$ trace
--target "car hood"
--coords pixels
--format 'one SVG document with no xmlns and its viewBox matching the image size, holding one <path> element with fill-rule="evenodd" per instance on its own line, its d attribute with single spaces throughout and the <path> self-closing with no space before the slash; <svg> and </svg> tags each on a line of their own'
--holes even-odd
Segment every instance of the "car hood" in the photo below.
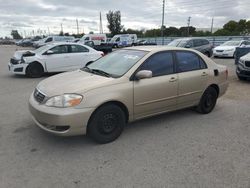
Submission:
<svg viewBox="0 0 250 188">
<path fill-rule="evenodd" d="M 216 50 L 223 50 L 236 49 L 236 46 L 219 46 L 214 48 Z"/>
<path fill-rule="evenodd" d="M 84 71 L 79 70 L 71 72 L 63 73 L 53 76 L 42 81 L 38 84 L 37 89 L 44 93 L 45 94 L 49 97 L 57 95 L 59 95 L 67 93 L 77 93 L 82 94 L 89 90 L 97 88 L 102 87 L 111 83 L 115 79 L 89 73 Z"/>
<path fill-rule="evenodd" d="M 21 60 L 21 58 L 23 55 L 26 56 L 31 56 L 32 53 L 32 56 L 35 55 L 35 52 L 31 50 L 19 50 L 21 51 L 16 51 L 14 54 L 14 58 L 17 60 Z"/>
<path fill-rule="evenodd" d="M 246 61 L 250 61 L 250 53 L 249 53 L 245 55 L 240 58 L 241 59 Z"/>
</svg>

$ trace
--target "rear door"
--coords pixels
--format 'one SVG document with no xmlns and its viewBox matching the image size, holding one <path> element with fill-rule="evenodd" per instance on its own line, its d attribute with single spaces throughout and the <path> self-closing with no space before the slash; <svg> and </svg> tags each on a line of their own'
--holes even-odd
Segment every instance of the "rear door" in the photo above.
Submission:
<svg viewBox="0 0 250 188">
<path fill-rule="evenodd" d="M 136 72 L 143 70 L 149 70 L 153 72 L 153 77 L 148 79 L 142 79 L 134 82 L 134 115 L 135 119 L 137 119 L 155 114 L 161 113 L 166 111 L 176 109 L 177 98 L 178 78 L 175 72 L 173 53 L 169 51 L 165 51 L 167 52 L 162 52 L 155 54 L 148 58 Z"/>
<path fill-rule="evenodd" d="M 84 46 L 75 44 L 76 45 L 70 45 L 69 54 L 70 63 L 69 70 L 73 70 L 78 69 L 83 67 L 89 62 L 95 60 L 95 58 L 93 56 L 94 54 L 90 52 L 90 50 Z"/>
<path fill-rule="evenodd" d="M 194 105 L 196 105 L 199 101 L 206 87 L 208 79 L 208 71 L 207 66 L 202 58 L 195 53 L 194 52 L 186 51 L 176 51 L 177 68 L 179 81 L 178 82 L 178 97 L 177 102 L 178 108 L 182 108 Z"/>
</svg>

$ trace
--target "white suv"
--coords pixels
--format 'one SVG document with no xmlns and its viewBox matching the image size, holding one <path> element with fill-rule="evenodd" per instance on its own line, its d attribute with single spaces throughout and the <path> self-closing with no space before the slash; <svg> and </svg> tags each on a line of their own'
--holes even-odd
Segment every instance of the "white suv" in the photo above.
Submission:
<svg viewBox="0 0 250 188">
<path fill-rule="evenodd" d="M 8 65 L 9 71 L 15 74 L 24 75 L 31 77 L 40 77 L 46 72 L 59 72 L 70 71 L 78 69 L 84 67 L 87 63 L 92 62 L 98 59 L 103 56 L 103 52 L 97 51 L 85 45 L 73 43 L 60 43 L 50 44 L 39 48 L 33 51 L 19 51 L 15 52 L 14 57 L 10 59 L 10 63 Z"/>
</svg>

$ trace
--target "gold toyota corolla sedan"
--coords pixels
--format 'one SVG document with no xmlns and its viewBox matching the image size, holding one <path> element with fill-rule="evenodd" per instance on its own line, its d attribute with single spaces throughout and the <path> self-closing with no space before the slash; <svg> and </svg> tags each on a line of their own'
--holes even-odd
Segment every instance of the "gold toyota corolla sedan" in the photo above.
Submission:
<svg viewBox="0 0 250 188">
<path fill-rule="evenodd" d="M 197 51 L 189 49 L 169 47 L 145 46 L 139 47 L 131 47 L 116 51 L 93 62 L 79 70 L 71 72 L 59 74 L 46 79 L 40 82 L 32 94 L 29 100 L 29 108 L 33 118 L 37 125 L 44 130 L 53 134 L 65 136 L 87 134 L 94 140 L 99 143 L 107 143 L 112 141 L 120 136 L 126 123 L 152 116 L 189 107 L 195 107 L 197 111 L 203 114 L 209 113 L 214 109 L 217 99 L 225 93 L 228 86 L 228 69 L 224 66 L 218 65 L 209 58 Z"/>
</svg>

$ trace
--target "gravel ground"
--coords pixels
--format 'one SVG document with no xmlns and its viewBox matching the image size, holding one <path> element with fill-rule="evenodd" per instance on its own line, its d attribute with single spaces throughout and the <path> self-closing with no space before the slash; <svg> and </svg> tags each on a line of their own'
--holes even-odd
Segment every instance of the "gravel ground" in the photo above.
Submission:
<svg viewBox="0 0 250 188">
<path fill-rule="evenodd" d="M 28 111 L 27 101 L 32 91 L 39 81 L 46 78 L 36 79 L 31 79 L 20 76 L 12 76 L 7 69 L 7 63 L 17 47 L 11 46 L 0 46 L 0 119 L 0 188 L 8 188 L 47 188 L 78 187 L 91 188 L 100 187 L 104 188 L 123 187 L 136 187 L 150 188 L 154 187 L 203 188 L 250 188 L 250 91 L 250 81 L 241 82 L 236 78 L 233 59 L 213 59 L 220 64 L 227 65 L 230 73 L 229 77 L 230 85 L 226 95 L 219 99 L 216 107 L 213 112 L 207 115 L 201 115 L 191 110 L 184 110 L 162 115 L 133 123 L 127 126 L 121 137 L 115 142 L 104 145 L 98 145 L 83 136 L 64 138 L 48 134 L 38 128 L 32 121 Z"/>
</svg>

